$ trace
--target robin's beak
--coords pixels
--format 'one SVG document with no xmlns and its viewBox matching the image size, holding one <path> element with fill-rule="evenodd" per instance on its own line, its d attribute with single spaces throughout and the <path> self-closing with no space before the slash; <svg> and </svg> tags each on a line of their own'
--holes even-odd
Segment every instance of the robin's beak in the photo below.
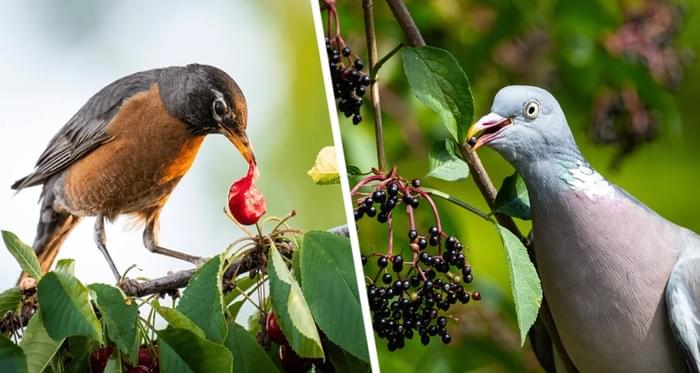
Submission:
<svg viewBox="0 0 700 373">
<path fill-rule="evenodd" d="M 252 164 L 256 164 L 255 156 L 251 145 L 249 141 L 245 132 L 241 131 L 237 133 L 226 129 L 222 132 L 226 137 L 238 150 L 248 163 Z"/>
<path fill-rule="evenodd" d="M 495 113 L 491 113 L 481 118 L 469 128 L 467 135 L 468 142 L 472 149 L 476 150 L 483 145 L 487 144 L 499 135 L 502 129 L 512 124 L 512 118 L 505 118 Z"/>
</svg>

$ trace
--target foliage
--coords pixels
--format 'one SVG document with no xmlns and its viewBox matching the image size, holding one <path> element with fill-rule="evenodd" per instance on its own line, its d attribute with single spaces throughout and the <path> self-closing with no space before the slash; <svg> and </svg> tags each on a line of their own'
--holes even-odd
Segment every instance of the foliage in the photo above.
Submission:
<svg viewBox="0 0 700 373">
<path fill-rule="evenodd" d="M 139 365 L 150 371 L 206 372 L 257 371 L 281 371 L 288 367 L 276 355 L 277 344 L 271 344 L 266 329 L 255 323 L 244 327 L 235 318 L 244 302 L 257 308 L 261 321 L 270 312 L 278 314 L 284 338 L 298 356 L 318 358 L 322 360 L 309 360 L 308 369 L 314 364 L 330 364 L 338 371 L 369 371 L 368 356 L 348 238 L 331 233 L 315 231 L 304 234 L 288 227 L 287 219 L 267 218 L 276 226 L 267 234 L 244 237 L 238 250 L 229 249 L 205 262 L 190 279 L 181 296 L 173 299 L 174 308 L 161 306 L 157 294 L 140 298 L 126 295 L 121 289 L 107 284 L 84 284 L 73 275 L 74 260 L 62 260 L 55 270 L 42 275 L 35 292 L 13 288 L 0 293 L 0 304 L 5 311 L 4 320 L 18 320 L 20 313 L 28 309 L 33 312 L 20 314 L 31 318 L 25 329 L 2 329 L 12 337 L 0 336 L 0 366 L 3 372 L 40 372 L 50 366 L 79 371 L 89 362 L 92 371 L 121 371 Z M 245 255 L 258 255 L 261 264 L 251 272 L 225 277 L 229 266 Z M 17 260 L 27 263 L 38 262 L 32 250 L 24 250 Z M 25 245 L 13 235 L 6 233 L 9 251 Z M 297 267 L 290 265 L 292 253 L 301 260 Z M 262 296 L 260 290 L 269 286 L 270 296 Z M 303 289 L 298 282 L 300 277 L 306 278 Z"/>
</svg>

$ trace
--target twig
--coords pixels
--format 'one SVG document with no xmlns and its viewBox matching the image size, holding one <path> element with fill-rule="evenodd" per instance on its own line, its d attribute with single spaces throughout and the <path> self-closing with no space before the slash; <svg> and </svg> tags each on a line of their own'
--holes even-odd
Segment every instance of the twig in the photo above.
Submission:
<svg viewBox="0 0 700 373">
<path fill-rule="evenodd" d="M 375 127 L 375 136 L 377 155 L 378 169 L 383 172 L 387 167 L 385 156 L 384 142 L 382 122 L 382 116 L 379 89 L 376 79 L 371 79 L 369 88 Z M 374 20 L 373 13 L 373 0 L 363 0 L 364 19 L 369 58 L 369 72 L 377 70 L 378 57 L 376 41 Z"/>
</svg>

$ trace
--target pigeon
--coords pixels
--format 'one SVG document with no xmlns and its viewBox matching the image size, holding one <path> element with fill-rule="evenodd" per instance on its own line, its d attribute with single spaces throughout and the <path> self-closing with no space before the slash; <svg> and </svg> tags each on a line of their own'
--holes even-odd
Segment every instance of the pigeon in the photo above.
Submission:
<svg viewBox="0 0 700 373">
<path fill-rule="evenodd" d="M 531 204 L 535 258 L 545 297 L 564 349 L 576 370 L 583 372 L 700 372 L 700 236 L 665 219 L 620 188 L 609 182 L 586 161 L 577 146 L 564 114 L 556 99 L 546 90 L 531 86 L 506 86 L 496 94 L 490 112 L 471 126 L 467 135 L 473 151 L 484 145 L 490 147 L 512 164 L 526 183 Z"/>
</svg>

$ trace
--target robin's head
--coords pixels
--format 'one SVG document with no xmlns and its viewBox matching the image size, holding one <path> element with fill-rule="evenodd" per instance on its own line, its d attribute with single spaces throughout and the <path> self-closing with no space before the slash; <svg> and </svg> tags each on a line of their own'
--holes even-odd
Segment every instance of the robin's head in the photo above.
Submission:
<svg viewBox="0 0 700 373">
<path fill-rule="evenodd" d="M 236 83 L 228 74 L 213 66 L 195 64 L 191 64 L 183 67 L 170 67 L 162 70 L 158 82 L 161 97 L 169 113 L 184 122 L 194 135 L 223 134 L 232 142 L 248 162 L 255 163 L 255 157 L 251 146 L 246 134 L 247 120 L 247 106 L 245 98 L 241 90 Z"/>
</svg>

